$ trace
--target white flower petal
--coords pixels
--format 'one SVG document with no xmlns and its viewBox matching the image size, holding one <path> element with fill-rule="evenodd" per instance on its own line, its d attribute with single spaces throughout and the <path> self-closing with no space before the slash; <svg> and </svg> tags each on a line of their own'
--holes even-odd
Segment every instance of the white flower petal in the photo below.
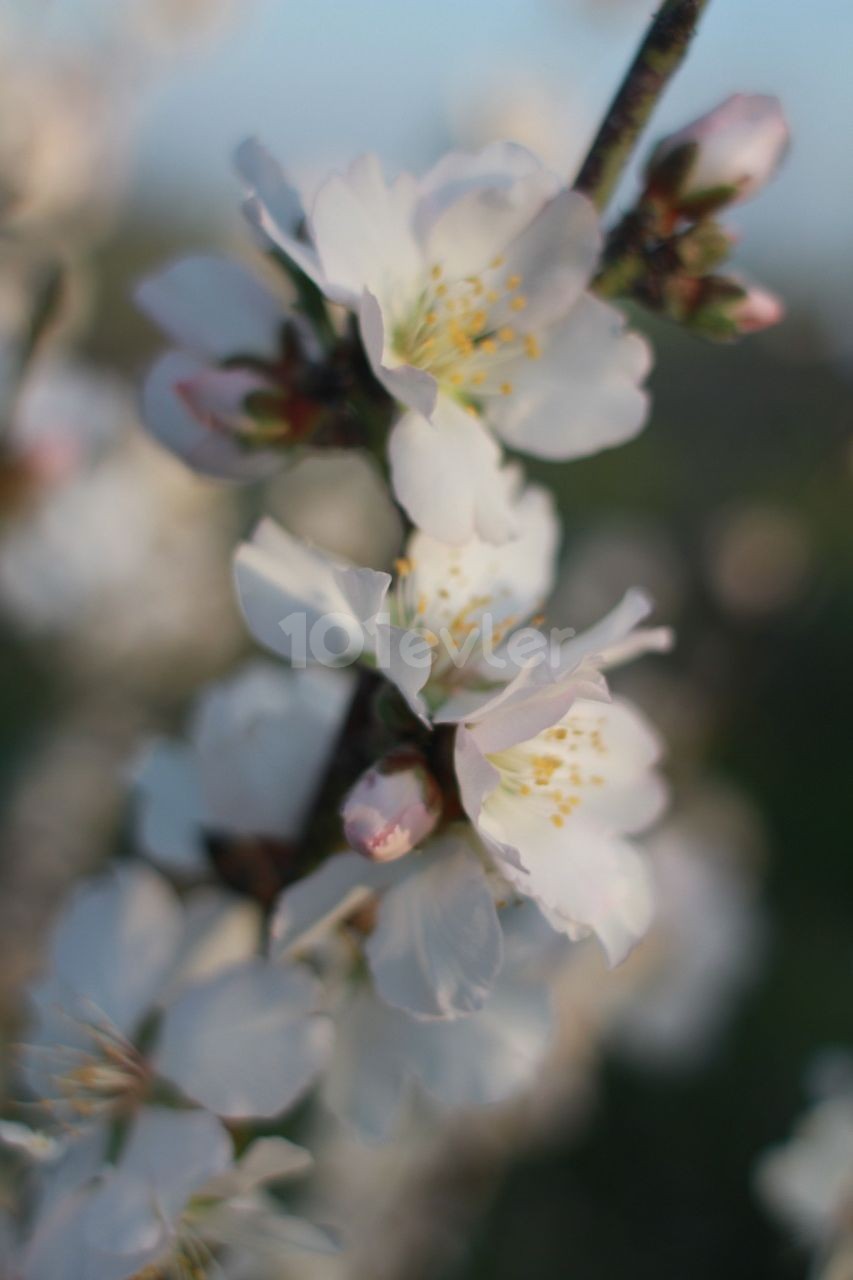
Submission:
<svg viewBox="0 0 853 1280">
<path fill-rule="evenodd" d="M 171 1108 L 147 1107 L 140 1114 L 121 1153 L 119 1167 L 122 1172 L 142 1179 L 155 1189 L 161 1209 L 170 1216 L 179 1214 L 190 1197 L 210 1180 L 229 1168 L 233 1154 L 231 1140 L 223 1125 L 213 1116 L 199 1111 L 179 1111 Z"/>
<path fill-rule="evenodd" d="M 394 427 L 388 444 L 394 492 L 414 523 L 436 539 L 455 544 L 467 542 L 475 535 L 489 542 L 504 542 L 516 532 L 514 520 L 501 467 L 501 452 L 479 420 L 446 397 L 440 397 L 431 421 L 413 412 L 404 415 Z"/>
<path fill-rule="evenodd" d="M 564 673 L 555 673 L 546 660 L 522 668 L 516 676 L 497 693 L 484 695 L 477 700 L 462 697 L 450 699 L 435 716 L 436 723 L 464 723 L 475 736 L 480 750 L 492 753 L 530 739 L 558 722 L 579 698 L 607 699 L 607 685 L 594 669 L 571 670 Z"/>
<path fill-rule="evenodd" d="M 235 151 L 235 166 L 245 186 L 246 194 L 243 210 L 249 222 L 259 232 L 262 245 L 273 244 L 317 285 L 323 289 L 323 275 L 315 250 L 299 238 L 305 215 L 300 197 L 297 192 L 288 182 L 281 167 L 272 155 L 255 139 L 246 139 Z"/>
<path fill-rule="evenodd" d="M 178 900 L 164 879 L 141 865 L 123 864 L 107 874 L 76 888 L 57 926 L 52 949 L 52 965 L 65 987 L 86 1001 L 122 1031 L 129 1032 L 157 996 L 175 958 L 182 927 L 182 915 Z"/>
<path fill-rule="evenodd" d="M 412 535 L 405 550 L 409 568 L 405 586 L 418 608 L 418 622 L 440 637 L 443 631 L 452 633 L 461 618 L 466 627 L 487 617 L 491 628 L 490 643 L 497 649 L 504 629 L 518 626 L 540 607 L 553 587 L 559 538 L 559 524 L 550 493 L 534 485 L 517 494 L 521 474 L 513 467 L 506 467 L 504 474 L 517 528 L 516 536 L 499 546 L 476 537 L 456 546 L 418 530 Z"/>
<path fill-rule="evenodd" d="M 369 1142 L 382 1142 L 391 1138 L 405 1098 L 414 1082 L 418 1080 L 434 1102 L 445 1108 L 477 1107 L 501 1102 L 534 1083 L 550 1041 L 552 1022 L 546 989 L 543 984 L 504 979 L 499 983 L 484 1009 L 468 1017 L 449 1021 L 419 1021 L 381 1003 L 366 985 L 350 997 L 338 1025 L 338 1051 L 323 1089 L 327 1106 Z"/>
<path fill-rule="evenodd" d="M 411 409 L 427 417 L 432 416 L 436 406 L 438 389 L 435 377 L 424 370 L 405 364 L 384 363 L 389 356 L 386 347 L 386 322 L 378 299 L 368 290 L 364 290 L 358 310 L 360 332 L 364 349 L 374 375 L 385 387 L 389 394 Z"/>
<path fill-rule="evenodd" d="M 239 264 L 227 258 L 210 255 L 197 255 L 177 260 L 139 285 L 136 292 L 136 303 L 172 340 L 199 355 L 216 360 L 224 360 L 238 355 L 276 358 L 284 315 L 282 304 L 265 286 Z"/>
<path fill-rule="evenodd" d="M 11 1272 L 13 1276 L 20 1276 L 22 1280 L 119 1280 L 114 1267 L 98 1265 L 92 1257 L 86 1237 L 89 1196 L 85 1189 L 79 1189 L 54 1201 L 36 1220 L 18 1263 L 19 1270 Z"/>
<path fill-rule="evenodd" d="M 252 662 L 231 679 L 211 688 L 198 706 L 192 729 L 206 811 L 206 824 L 220 831 L 288 838 L 297 836 L 320 782 L 325 764 L 341 727 L 352 692 L 349 673 L 317 670 L 296 672 L 264 662 Z"/>
<path fill-rule="evenodd" d="M 596 267 L 601 249 L 602 237 L 597 213 L 591 201 L 576 191 L 562 190 L 546 203 L 505 249 L 505 263 L 501 270 L 507 278 L 519 277 L 521 283 L 504 304 L 491 314 L 495 325 L 507 323 L 522 333 L 536 332 L 560 319 L 578 302 Z M 511 298 L 524 297 L 524 310 L 512 310 Z"/>
<path fill-rule="evenodd" d="M 547 173 L 540 159 L 528 149 L 515 142 L 495 141 L 475 152 L 456 150 L 446 152 L 418 182 L 419 201 L 415 217 L 418 234 L 425 235 L 434 219 L 471 188 L 505 188 L 518 180 Z M 556 174 L 550 174 L 551 194 L 558 188 L 560 181 Z"/>
<path fill-rule="evenodd" d="M 435 716 L 436 722 L 464 722 L 475 727 L 477 740 L 483 751 L 497 751 L 535 736 L 561 719 L 578 698 L 608 699 L 607 685 L 599 671 L 612 651 L 617 653 L 630 642 L 633 629 L 652 610 L 651 600 L 642 592 L 632 588 L 612 611 L 596 625 L 553 648 L 539 647 L 530 663 L 520 665 L 516 674 L 494 693 L 484 695 L 474 702 L 471 698 L 450 699 Z"/>
<path fill-rule="evenodd" d="M 210 376 L 210 368 L 191 356 L 173 350 L 165 354 L 153 365 L 146 378 L 142 395 L 142 408 L 145 425 L 154 438 L 197 472 L 218 479 L 248 482 L 265 477 L 282 466 L 282 452 L 247 446 L 236 433 L 201 420 L 191 409 L 180 388 L 186 384 Z"/>
<path fill-rule="evenodd" d="M 405 175 L 389 185 L 385 180 L 379 160 L 375 155 L 365 155 L 354 161 L 345 175 L 334 175 L 323 184 L 317 193 L 310 218 L 311 233 L 324 274 L 328 296 L 351 305 L 357 304 L 365 287 L 377 294 L 383 306 L 406 307 L 414 301 L 423 269 L 423 258 L 411 228 L 416 191 L 414 180 Z"/>
<path fill-rule="evenodd" d="M 508 978 L 498 984 L 486 1007 L 477 1015 L 451 1023 L 421 1024 L 415 1036 L 416 1057 L 413 1066 L 424 1087 L 431 1096 L 448 1108 L 492 1105 L 503 1101 L 535 1083 L 551 1038 L 552 1022 L 549 1000 L 545 984 Z"/>
<path fill-rule="evenodd" d="M 328 929 L 369 900 L 380 890 L 400 877 L 401 872 L 396 863 L 371 863 L 356 853 L 339 853 L 329 858 L 315 871 L 284 891 L 277 901 L 270 923 L 270 957 L 279 960 L 303 951 Z"/>
<path fill-rule="evenodd" d="M 160 866 L 178 875 L 199 876 L 207 872 L 208 864 L 203 838 L 206 812 L 197 763 L 191 750 L 183 744 L 162 740 L 151 744 L 134 767 L 133 780 L 136 797 L 136 833 L 140 850 Z"/>
<path fill-rule="evenodd" d="M 441 266 L 445 277 L 452 280 L 482 273 L 498 255 L 503 255 L 507 248 L 536 217 L 553 189 L 552 177 L 545 170 L 535 172 L 498 185 L 471 182 L 432 219 L 426 237 L 426 252 L 429 263 Z"/>
<path fill-rule="evenodd" d="M 115 1169 L 108 1173 L 103 1182 L 92 1191 L 86 1208 L 85 1239 L 88 1254 L 87 1273 L 104 1280 L 136 1276 L 168 1255 L 172 1250 L 175 1232 L 173 1226 L 163 1215 L 154 1186 L 147 1178 L 125 1170 Z"/>
<path fill-rule="evenodd" d="M 272 1117 L 281 1113 L 305 1092 L 324 1063 L 330 1047 L 331 1026 L 314 1012 L 318 995 L 317 986 L 306 973 L 269 964 L 260 960 L 242 965 L 185 991 L 165 1013 L 156 1060 L 158 1070 L 195 1101 L 226 1118 Z"/>
<path fill-rule="evenodd" d="M 390 1004 L 422 1018 L 453 1018 L 483 1007 L 502 962 L 502 933 L 491 891 L 479 860 L 468 836 L 453 833 L 431 842 L 422 852 L 409 856 L 410 872 L 382 898 L 376 927 L 367 942 L 366 951 L 378 994 Z"/>
<path fill-rule="evenodd" d="M 420 1024 L 381 1002 L 365 984 L 348 993 L 337 1026 L 335 1050 L 322 1086 L 323 1101 L 332 1112 L 369 1142 L 385 1142 L 392 1136 L 403 1101 L 411 1081 L 406 1062 L 398 1047 L 408 1031 Z"/>
<path fill-rule="evenodd" d="M 312 659 L 323 660 L 323 647 L 330 657 L 359 656 L 369 641 L 367 627 L 381 610 L 391 581 L 390 575 L 343 564 L 327 554 L 302 542 L 268 519 L 261 522 L 251 543 L 244 543 L 235 555 L 234 572 L 239 602 L 249 628 L 260 644 L 302 666 Z"/>
<path fill-rule="evenodd" d="M 537 360 L 521 355 L 503 367 L 502 372 L 512 387 L 512 394 L 490 399 L 487 418 L 507 445 L 537 456 L 559 460 L 583 457 L 625 442 L 638 433 L 648 414 L 648 394 L 640 387 L 650 367 L 650 349 L 643 338 L 625 331 L 625 320 L 617 309 L 585 293 L 564 318 L 538 335 L 541 354 Z"/>
<path fill-rule="evenodd" d="M 183 987 L 218 973 L 258 954 L 263 922 L 261 910 L 257 903 L 222 889 L 201 887 L 186 898 L 184 931 L 170 984 L 163 998 L 165 1004 Z"/>
<path fill-rule="evenodd" d="M 545 912 L 551 924 L 574 938 L 592 932 L 598 937 L 612 966 L 621 962 L 649 928 L 653 914 L 653 894 L 651 874 L 646 860 L 631 843 L 603 831 L 597 823 L 573 815 L 562 829 L 555 828 L 546 815 L 527 805 L 492 799 L 481 815 L 478 828 L 491 850 L 501 872 L 522 893 L 533 898 Z M 524 869 L 516 865 L 520 856 Z"/>
<path fill-rule="evenodd" d="M 606 744 L 606 756 L 602 757 L 593 749 L 591 736 L 573 739 L 577 749 L 571 758 L 585 775 L 600 775 L 599 785 L 584 790 L 583 811 L 586 817 L 595 817 L 604 829 L 622 834 L 635 834 L 642 831 L 658 818 L 666 804 L 667 792 L 662 780 L 652 771 L 662 755 L 662 741 L 652 725 L 633 705 L 621 700 L 603 703 L 580 700 L 573 705 L 569 716 L 573 729 L 595 728 Z"/>
</svg>

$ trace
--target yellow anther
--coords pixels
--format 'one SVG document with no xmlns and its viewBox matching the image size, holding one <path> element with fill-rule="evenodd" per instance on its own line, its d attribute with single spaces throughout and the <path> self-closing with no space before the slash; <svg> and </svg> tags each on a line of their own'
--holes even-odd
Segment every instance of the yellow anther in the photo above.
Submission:
<svg viewBox="0 0 853 1280">
<path fill-rule="evenodd" d="M 519 295 L 511 300 L 510 307 L 513 311 L 520 312 L 526 308 L 527 304 L 527 298 L 523 295 Z"/>
<path fill-rule="evenodd" d="M 471 381 L 474 386 L 482 386 L 486 379 L 486 374 L 481 370 L 475 372 L 472 376 Z"/>
<path fill-rule="evenodd" d="M 442 298 L 446 296 L 448 291 L 447 284 L 442 283 L 437 286 L 435 293 L 438 297 Z"/>
<path fill-rule="evenodd" d="M 430 273 L 432 279 L 437 280 L 441 278 L 443 272 L 443 268 L 440 264 L 436 264 L 432 266 Z"/>
<path fill-rule="evenodd" d="M 508 382 L 503 382 L 500 386 L 500 394 L 505 396 L 509 396 L 513 391 L 513 387 L 512 383 Z"/>
<path fill-rule="evenodd" d="M 489 289 L 486 294 L 486 297 L 489 302 L 493 304 L 499 302 L 501 295 L 497 291 L 493 289 Z"/>
<path fill-rule="evenodd" d="M 527 335 L 525 339 L 525 352 L 528 358 L 532 360 L 537 360 L 542 356 L 541 348 L 537 339 L 534 335 Z"/>
<path fill-rule="evenodd" d="M 394 562 L 394 567 L 397 574 L 401 577 L 407 576 L 412 572 L 413 566 L 412 561 L 407 557 L 399 557 Z"/>
<path fill-rule="evenodd" d="M 472 330 L 479 331 L 485 328 L 487 323 L 487 314 L 485 310 L 479 309 L 472 314 L 470 323 Z"/>
<path fill-rule="evenodd" d="M 505 259 L 503 256 L 499 255 L 492 260 L 491 264 L 491 268 L 497 270 L 505 264 Z"/>
<path fill-rule="evenodd" d="M 551 821 L 554 826 L 561 829 L 564 825 L 564 818 L 558 814 L 556 814 L 551 816 Z"/>
<path fill-rule="evenodd" d="M 512 342 L 515 338 L 515 330 L 508 326 L 502 326 L 498 331 L 498 337 L 501 342 L 508 343 Z"/>
<path fill-rule="evenodd" d="M 425 322 L 427 326 L 435 326 L 438 322 L 438 314 L 432 310 L 425 315 Z"/>
<path fill-rule="evenodd" d="M 483 293 L 484 289 L 483 283 L 479 277 L 474 277 L 469 280 L 469 282 L 471 289 L 475 296 L 479 296 Z"/>
<path fill-rule="evenodd" d="M 451 385 L 458 387 L 462 386 L 465 380 L 463 375 L 458 372 L 453 372 L 449 378 Z"/>
<path fill-rule="evenodd" d="M 522 276 L 519 274 L 512 274 L 507 281 L 507 290 L 514 290 L 520 287 L 522 283 Z"/>
<path fill-rule="evenodd" d="M 522 796 L 528 796 L 532 794 L 530 786 L 526 784 L 522 784 L 519 788 L 519 794 Z"/>
<path fill-rule="evenodd" d="M 479 344 L 479 349 L 486 354 L 495 354 L 498 348 L 495 340 L 491 338 L 487 338 Z"/>
</svg>

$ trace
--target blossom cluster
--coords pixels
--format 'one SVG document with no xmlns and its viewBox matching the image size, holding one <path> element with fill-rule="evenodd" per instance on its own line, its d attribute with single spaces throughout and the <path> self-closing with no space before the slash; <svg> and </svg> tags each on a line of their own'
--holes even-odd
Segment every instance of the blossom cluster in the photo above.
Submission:
<svg viewBox="0 0 853 1280">
<path fill-rule="evenodd" d="M 506 451 L 564 462 L 630 441 L 647 421 L 650 348 L 598 286 L 608 257 L 595 205 L 515 144 L 444 156 L 425 176 L 388 179 L 372 156 L 322 184 L 308 213 L 270 154 L 251 141 L 237 152 L 247 217 L 268 264 L 266 280 L 221 257 L 188 257 L 142 283 L 137 300 L 177 345 L 154 365 L 144 388 L 144 415 L 151 433 L 203 475 L 244 483 L 259 481 L 314 449 L 363 449 L 378 455 L 410 527 L 391 571 L 341 559 L 265 518 L 234 554 L 235 593 L 249 633 L 266 652 L 200 695 L 185 738 L 152 741 L 133 767 L 135 853 L 78 888 L 56 924 L 45 974 L 33 988 L 20 1068 L 40 1112 L 36 1127 L 6 1124 L 0 1138 L 27 1163 L 32 1226 L 24 1243 L 13 1242 L 10 1272 L 24 1280 L 114 1280 L 143 1275 L 201 1275 L 298 1252 L 334 1252 L 335 1233 L 284 1207 L 281 1181 L 308 1168 L 311 1157 L 285 1137 L 286 1116 L 315 1086 L 326 1110 L 370 1143 L 390 1140 L 413 1104 L 444 1112 L 502 1102 L 534 1083 L 553 1041 L 552 978 L 567 949 L 586 940 L 616 967 L 649 930 L 656 906 L 652 859 L 641 840 L 666 808 L 659 735 L 638 707 L 610 690 L 610 669 L 671 645 L 669 629 L 645 625 L 653 606 L 641 588 L 629 590 L 598 623 L 577 632 L 545 626 L 562 535 L 553 500 Z M 737 169 L 725 189 L 731 201 L 768 177 L 779 155 L 773 144 L 718 148 Z M 705 122 L 686 147 L 692 163 L 704 146 Z"/>
</svg>

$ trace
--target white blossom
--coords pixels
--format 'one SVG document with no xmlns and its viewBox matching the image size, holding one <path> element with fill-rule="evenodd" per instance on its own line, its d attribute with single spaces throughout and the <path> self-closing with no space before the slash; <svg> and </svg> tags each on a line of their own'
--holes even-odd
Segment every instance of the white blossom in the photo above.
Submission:
<svg viewBox="0 0 853 1280">
<path fill-rule="evenodd" d="M 488 540 L 503 541 L 514 532 L 503 489 L 500 454 L 489 431 L 511 447 L 555 460 L 580 457 L 628 440 L 642 427 L 648 403 L 640 385 L 649 368 L 648 346 L 636 335 L 626 335 L 621 314 L 586 291 L 602 245 L 596 214 L 588 199 L 568 190 L 527 151 L 513 144 L 495 144 L 476 154 L 449 153 L 418 181 L 407 173 L 388 184 L 375 156 L 365 156 L 321 185 L 306 221 L 308 242 L 296 237 L 295 194 L 268 155 L 254 142 L 243 146 L 237 160 L 248 190 L 246 210 L 257 227 L 334 301 L 355 311 L 363 344 L 375 376 L 408 410 L 393 429 L 388 448 L 396 495 L 415 523 L 435 537 L 462 543 L 476 532 Z"/>
<path fill-rule="evenodd" d="M 271 651 L 298 663 L 321 659 L 334 638 L 330 623 L 346 638 L 339 649 L 375 663 L 396 683 L 414 711 L 423 719 L 459 688 L 496 684 L 508 677 L 507 643 L 541 606 L 553 585 L 559 528 L 550 495 L 536 486 L 522 488 L 520 473 L 514 467 L 505 473 L 505 490 L 518 534 L 500 548 L 476 536 L 458 547 L 418 530 L 411 535 L 393 575 L 353 566 L 306 545 L 266 519 L 257 529 L 251 543 L 243 544 L 235 556 L 235 579 L 242 612 L 255 638 Z M 288 630 L 286 619 L 303 620 L 300 630 Z"/>
<path fill-rule="evenodd" d="M 156 439 L 198 471 L 216 478 L 247 481 L 260 479 L 282 466 L 281 450 L 259 444 L 257 430 L 245 407 L 251 395 L 277 392 L 277 382 L 251 364 L 252 359 L 273 365 L 281 358 L 284 327 L 298 323 L 280 298 L 240 265 L 223 257 L 198 255 L 176 261 L 137 287 L 136 303 L 179 347 L 161 356 L 148 374 L 143 393 L 144 423 Z M 303 325 L 299 331 L 303 340 L 310 342 L 310 333 Z"/>
<path fill-rule="evenodd" d="M 328 1233 L 286 1213 L 266 1193 L 266 1186 L 304 1171 L 311 1163 L 308 1153 L 281 1138 L 257 1138 L 237 1160 L 227 1130 L 206 1112 L 183 1112 L 153 1107 L 145 1110 L 134 1124 L 115 1165 L 105 1165 L 97 1177 L 72 1188 L 39 1218 L 19 1265 L 22 1280 L 124 1280 L 147 1273 L 178 1276 L 204 1274 L 233 1248 L 263 1260 L 289 1249 L 325 1252 L 336 1248 Z"/>
<path fill-rule="evenodd" d="M 310 1084 L 328 1052 L 328 1026 L 316 1013 L 320 994 L 313 979 L 300 969 L 268 965 L 258 956 L 259 920 L 245 922 L 245 906 L 225 896 L 215 908 L 206 895 L 202 912 L 185 911 L 165 881 L 152 870 L 133 864 L 79 886 L 55 928 L 47 974 L 30 992 L 35 1016 L 25 1035 L 22 1063 L 26 1084 L 45 1108 L 48 1119 L 76 1132 L 97 1130 L 143 1105 L 156 1078 L 166 1079 L 189 1098 L 227 1117 L 273 1116 L 286 1109 Z"/>
<path fill-rule="evenodd" d="M 353 687 L 347 673 L 320 671 L 297 673 L 254 661 L 224 682 L 210 687 L 200 699 L 191 721 L 187 743 L 162 740 L 149 745 L 135 768 L 138 814 L 138 838 L 141 849 L 159 865 L 183 875 L 201 875 L 210 867 L 204 838 L 211 833 L 273 837 L 284 840 L 298 838 L 344 718 Z"/>
</svg>

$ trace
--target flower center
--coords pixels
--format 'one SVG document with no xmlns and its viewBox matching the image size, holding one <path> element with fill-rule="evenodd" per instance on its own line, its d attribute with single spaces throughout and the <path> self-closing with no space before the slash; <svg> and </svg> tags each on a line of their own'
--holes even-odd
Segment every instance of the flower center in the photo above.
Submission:
<svg viewBox="0 0 853 1280">
<path fill-rule="evenodd" d="M 470 401 L 484 395 L 511 395 L 513 390 L 506 366 L 521 356 L 536 360 L 541 353 L 537 339 L 531 334 L 518 332 L 513 322 L 528 307 L 521 275 L 503 272 L 504 260 L 498 256 L 482 276 L 472 276 L 453 282 L 444 281 L 443 267 L 438 263 L 431 268 L 429 280 L 417 304 L 407 318 L 392 331 L 392 350 L 401 361 L 430 372 L 445 389 Z"/>
<path fill-rule="evenodd" d="M 470 683 L 472 677 L 477 684 L 498 683 L 502 669 L 496 669 L 492 678 L 482 665 L 504 642 L 509 634 L 523 622 L 523 616 L 507 611 L 508 588 L 495 593 L 458 591 L 466 585 L 463 567 L 455 561 L 455 553 L 451 552 L 451 562 L 448 571 L 451 586 L 456 590 L 440 587 L 429 595 L 419 588 L 417 565 L 410 557 L 400 557 L 395 562 L 395 588 L 391 603 L 393 620 L 397 626 L 418 632 L 433 649 L 429 686 L 447 692 L 457 685 Z"/>
<path fill-rule="evenodd" d="M 130 1280 L 203 1280 L 213 1271 L 215 1260 L 211 1250 L 200 1236 L 182 1220 L 179 1224 L 179 1236 L 169 1256 L 144 1268 L 134 1276 Z"/>
<path fill-rule="evenodd" d="M 151 1076 L 149 1067 L 139 1052 L 115 1027 L 103 1020 L 91 1021 L 68 1015 L 77 1032 L 83 1031 L 85 1043 L 78 1048 L 59 1044 L 39 1047 L 54 1091 L 42 1101 L 59 1123 L 73 1128 L 83 1122 L 115 1114 L 137 1102 L 146 1092 Z"/>
<path fill-rule="evenodd" d="M 604 785 L 603 762 L 609 751 L 603 737 L 604 717 L 578 717 L 570 715 L 557 724 L 527 742 L 487 757 L 500 774 L 500 792 L 528 803 L 547 816 L 555 827 L 561 828 L 583 803 L 584 792 Z"/>
</svg>

